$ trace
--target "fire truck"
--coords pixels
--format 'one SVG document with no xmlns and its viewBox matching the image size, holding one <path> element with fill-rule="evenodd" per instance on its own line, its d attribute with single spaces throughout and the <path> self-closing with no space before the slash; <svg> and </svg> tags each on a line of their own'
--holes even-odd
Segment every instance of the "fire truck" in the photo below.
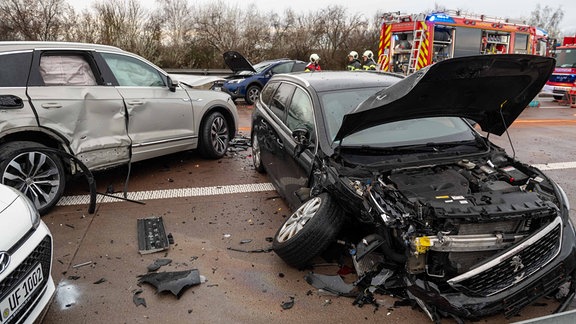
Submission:
<svg viewBox="0 0 576 324">
<path fill-rule="evenodd" d="M 576 35 L 564 37 L 561 46 L 556 47 L 552 54 L 556 60 L 556 67 L 543 89 L 542 93 L 551 94 L 557 100 L 567 100 L 571 105 L 575 104 L 573 97 L 576 95 Z"/>
<path fill-rule="evenodd" d="M 548 55 L 547 34 L 541 30 L 518 21 L 501 18 L 494 18 L 483 15 L 463 14 L 459 11 L 448 11 L 440 13 L 405 15 L 398 13 L 388 13 L 384 15 L 380 35 L 378 65 L 380 70 L 408 74 L 435 62 L 450 58 L 483 54 L 495 54 L 514 53 Z"/>
</svg>

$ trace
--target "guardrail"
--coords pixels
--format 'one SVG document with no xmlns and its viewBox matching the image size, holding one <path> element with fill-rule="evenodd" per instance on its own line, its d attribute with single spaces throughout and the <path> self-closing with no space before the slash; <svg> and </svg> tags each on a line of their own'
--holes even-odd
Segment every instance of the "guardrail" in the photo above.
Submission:
<svg viewBox="0 0 576 324">
<path fill-rule="evenodd" d="M 234 73 L 229 69 L 165 69 L 166 72 L 170 73 L 179 74 L 200 75 L 230 75 Z"/>
</svg>

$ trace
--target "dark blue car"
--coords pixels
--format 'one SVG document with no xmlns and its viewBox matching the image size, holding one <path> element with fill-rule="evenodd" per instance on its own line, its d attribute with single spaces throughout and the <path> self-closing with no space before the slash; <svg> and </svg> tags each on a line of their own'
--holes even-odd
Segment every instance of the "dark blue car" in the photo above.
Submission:
<svg viewBox="0 0 576 324">
<path fill-rule="evenodd" d="M 235 51 L 228 51 L 223 54 L 224 60 L 227 65 L 234 73 L 234 74 L 226 78 L 227 80 L 221 83 L 215 85 L 215 90 L 221 90 L 230 94 L 233 99 L 243 98 L 247 104 L 253 104 L 258 98 L 263 87 L 274 74 L 304 71 L 307 63 L 303 61 L 288 59 L 279 59 L 263 61 L 255 65 L 253 65 L 239 53 Z"/>
</svg>

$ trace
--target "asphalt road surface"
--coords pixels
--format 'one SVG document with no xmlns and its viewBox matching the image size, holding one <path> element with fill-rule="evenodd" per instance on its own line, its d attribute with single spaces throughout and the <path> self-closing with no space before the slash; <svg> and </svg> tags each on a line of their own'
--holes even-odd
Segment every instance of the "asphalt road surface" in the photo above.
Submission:
<svg viewBox="0 0 576 324">
<path fill-rule="evenodd" d="M 256 173 L 251 162 L 251 150 L 240 145 L 225 158 L 217 161 L 202 159 L 193 151 L 133 164 L 129 181 L 125 167 L 96 174 L 98 192 L 121 192 L 126 188 L 134 201 L 114 200 L 99 194 L 96 213 L 88 215 L 86 202 L 87 188 L 84 178 L 71 181 L 61 204 L 43 218 L 54 234 L 54 252 L 53 275 L 57 285 L 57 293 L 43 323 L 289 323 L 362 323 L 382 322 L 393 323 L 426 323 L 431 321 L 420 309 L 396 304 L 399 299 L 389 296 L 378 296 L 381 306 L 377 309 L 371 305 L 360 307 L 352 306 L 352 299 L 320 293 L 302 279 L 307 272 L 288 267 L 270 249 L 270 239 L 290 212 L 271 186 L 266 176 Z M 571 202 L 572 219 L 576 219 L 576 157 L 573 150 L 576 137 L 576 110 L 562 106 L 548 98 L 540 98 L 540 108 L 528 108 L 509 130 L 511 141 L 506 134 L 490 138 L 523 161 L 540 166 L 566 190 Z M 179 298 L 168 292 L 157 293 L 155 288 L 148 284 L 138 284 L 138 276 L 148 273 L 147 267 L 162 258 L 169 258 L 173 263 L 161 267 L 159 271 L 180 271 L 197 269 L 206 281 L 184 291 Z M 167 251 L 140 255 L 137 236 L 137 219 L 162 216 L 166 231 L 172 234 L 174 242 Z M 519 321 L 553 313 L 558 304 L 554 299 L 544 298 L 521 311 L 519 316 L 509 319 L 499 315 L 483 319 L 484 324 Z M 251 107 L 238 102 L 241 116 L 241 135 L 249 136 Z M 315 273 L 335 275 L 339 267 L 329 263 L 314 268 Z M 347 282 L 355 281 L 354 274 L 344 276 Z M 292 303 L 293 307 L 285 309 L 281 306 Z M 454 323 L 452 319 L 445 319 L 442 323 Z"/>
</svg>

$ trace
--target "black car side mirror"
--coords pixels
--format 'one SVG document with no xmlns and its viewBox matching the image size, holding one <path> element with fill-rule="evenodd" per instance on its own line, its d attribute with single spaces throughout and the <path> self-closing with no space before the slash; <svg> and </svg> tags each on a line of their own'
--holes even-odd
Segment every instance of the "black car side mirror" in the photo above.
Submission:
<svg viewBox="0 0 576 324">
<path fill-rule="evenodd" d="M 295 152 L 295 156 L 297 157 L 303 153 L 310 145 L 309 132 L 307 129 L 303 128 L 298 128 L 300 129 L 295 129 L 292 133 L 292 137 L 293 137 L 296 143 Z"/>
<path fill-rule="evenodd" d="M 178 85 L 178 81 L 173 80 L 170 76 L 167 76 L 167 79 L 168 87 L 171 92 L 175 92 Z"/>
</svg>

